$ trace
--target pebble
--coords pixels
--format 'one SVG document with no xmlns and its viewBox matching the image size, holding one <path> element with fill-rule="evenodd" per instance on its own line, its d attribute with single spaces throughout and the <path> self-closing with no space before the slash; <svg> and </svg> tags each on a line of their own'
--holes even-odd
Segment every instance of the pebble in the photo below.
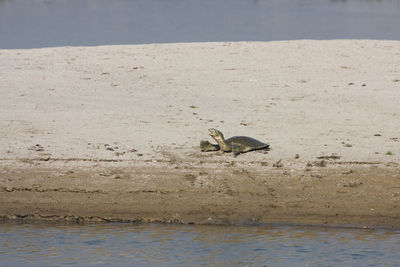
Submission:
<svg viewBox="0 0 400 267">
<path fill-rule="evenodd" d="M 282 159 L 278 160 L 275 164 L 274 162 L 273 167 L 277 167 L 278 168 L 283 167 Z"/>
</svg>

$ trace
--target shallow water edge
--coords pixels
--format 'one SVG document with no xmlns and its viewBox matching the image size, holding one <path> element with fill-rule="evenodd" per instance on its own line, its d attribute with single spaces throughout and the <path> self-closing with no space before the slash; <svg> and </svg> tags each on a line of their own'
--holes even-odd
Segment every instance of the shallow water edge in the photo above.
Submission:
<svg viewBox="0 0 400 267">
<path fill-rule="evenodd" d="M 112 219 L 84 217 L 79 216 L 77 217 L 73 216 L 61 217 L 52 216 L 52 219 L 46 218 L 40 215 L 33 214 L 25 215 L 0 216 L 0 226 L 11 225 L 28 225 L 53 226 L 103 226 L 112 225 L 141 226 L 170 226 L 175 227 L 184 226 L 235 227 L 278 227 L 276 228 L 284 227 L 303 228 L 321 230 L 319 229 L 356 230 L 377 230 L 400 231 L 400 227 L 394 226 L 382 226 L 347 224 L 309 224 L 305 223 L 269 222 L 260 223 L 256 222 L 228 223 L 208 223 L 200 224 L 192 222 L 188 223 L 184 223 L 177 221 L 166 221 L 150 220 L 146 221 L 142 220 L 130 220 Z"/>
</svg>

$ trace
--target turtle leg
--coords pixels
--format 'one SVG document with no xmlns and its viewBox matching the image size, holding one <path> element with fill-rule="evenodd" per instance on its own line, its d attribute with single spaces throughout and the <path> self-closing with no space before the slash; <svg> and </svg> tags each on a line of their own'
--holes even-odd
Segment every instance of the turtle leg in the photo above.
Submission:
<svg viewBox="0 0 400 267">
<path fill-rule="evenodd" d="M 232 148 L 232 152 L 234 157 L 236 158 L 242 151 L 241 147 L 239 147 L 241 146 L 235 143 L 233 143 L 231 144 Z"/>
</svg>

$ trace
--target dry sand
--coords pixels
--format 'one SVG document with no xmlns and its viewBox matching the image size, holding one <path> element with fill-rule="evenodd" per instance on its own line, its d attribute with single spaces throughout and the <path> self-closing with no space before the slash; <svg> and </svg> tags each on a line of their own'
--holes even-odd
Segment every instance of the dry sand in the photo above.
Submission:
<svg viewBox="0 0 400 267">
<path fill-rule="evenodd" d="M 243 223 L 289 223 L 343 225 L 377 227 L 400 227 L 400 41 L 350 40 L 316 41 L 303 40 L 299 41 L 172 44 L 157 44 L 126 46 L 68 47 L 20 50 L 0 50 L 0 216 L 5 219 L 26 219 L 88 221 L 151 221 L 212 224 Z M 209 139 L 207 129 L 213 127 L 221 130 L 226 136 L 247 135 L 271 144 L 270 153 L 252 152 L 233 158 L 231 154 L 214 152 L 201 153 L 198 146 L 201 139 Z"/>
</svg>

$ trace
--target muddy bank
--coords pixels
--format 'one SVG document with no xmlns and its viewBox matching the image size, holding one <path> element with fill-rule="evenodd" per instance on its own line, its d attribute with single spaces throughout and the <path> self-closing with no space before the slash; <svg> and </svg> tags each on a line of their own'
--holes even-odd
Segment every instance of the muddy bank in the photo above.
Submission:
<svg viewBox="0 0 400 267">
<path fill-rule="evenodd" d="M 19 163 L 12 167 L 2 167 L 0 175 L 0 214 L 3 219 L 67 221 L 82 222 L 96 221 L 129 222 L 168 222 L 205 224 L 292 223 L 297 224 L 330 225 L 365 227 L 391 227 L 400 228 L 400 179 L 398 165 L 375 162 L 346 162 L 338 160 L 321 160 L 305 163 L 303 169 L 292 169 L 292 164 L 282 161 L 278 167 L 272 162 L 245 162 L 230 158 L 226 155 L 214 155 L 200 160 L 170 161 L 162 162 L 98 163 L 69 160 L 62 168 L 54 166 L 52 161 L 33 160 L 28 163 Z"/>
</svg>

